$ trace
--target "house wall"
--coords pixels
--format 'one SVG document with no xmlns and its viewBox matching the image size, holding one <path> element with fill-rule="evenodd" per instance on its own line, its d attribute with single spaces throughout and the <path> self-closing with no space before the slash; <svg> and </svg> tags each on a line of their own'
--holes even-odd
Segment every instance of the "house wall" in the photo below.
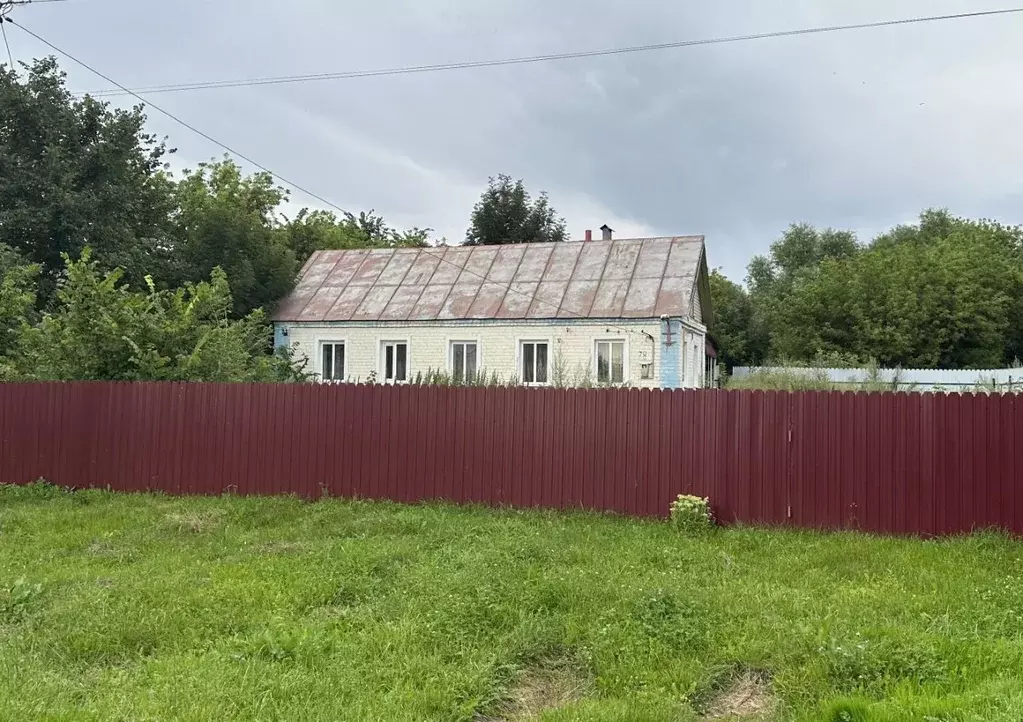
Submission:
<svg viewBox="0 0 1023 722">
<path fill-rule="evenodd" d="M 698 388 L 706 386 L 705 371 L 705 347 L 706 341 L 705 330 L 697 330 L 687 325 L 682 328 L 681 366 L 682 372 L 680 387 L 685 388 Z"/>
<path fill-rule="evenodd" d="M 690 315 L 692 319 L 698 323 L 703 323 L 702 312 L 702 305 L 699 287 L 699 283 L 696 283 L 693 292 L 693 300 L 692 307 L 690 310 Z"/>
<path fill-rule="evenodd" d="M 675 319 L 660 322 L 659 362 L 656 372 L 660 388 L 681 388 L 683 375 L 682 342 L 682 335 L 683 329 L 681 320 Z"/>
<path fill-rule="evenodd" d="M 455 341 L 476 341 L 479 345 L 479 367 L 489 374 L 496 372 L 503 380 L 520 377 L 520 342 L 525 340 L 550 341 L 549 379 L 570 386 L 582 385 L 587 378 L 596 383 L 595 341 L 620 339 L 625 342 L 625 379 L 630 386 L 643 388 L 674 387 L 696 387 L 702 385 L 703 326 L 673 320 L 673 344 L 664 345 L 666 323 L 656 319 L 616 321 L 576 320 L 532 322 L 523 321 L 408 322 L 283 323 L 275 325 L 275 345 L 291 345 L 297 357 L 309 358 L 307 370 L 319 374 L 321 362 L 320 343 L 341 341 L 345 343 L 346 377 L 352 381 L 367 381 L 374 372 L 381 379 L 381 344 L 386 341 L 408 341 L 410 378 L 433 369 L 450 372 L 450 344 Z M 680 370 L 676 377 L 664 379 L 662 372 L 665 360 Z M 641 364 L 653 362 L 652 379 L 641 379 Z M 683 357 L 682 330 L 689 335 L 688 357 Z M 699 363 L 693 362 L 692 343 L 699 343 Z"/>
</svg>

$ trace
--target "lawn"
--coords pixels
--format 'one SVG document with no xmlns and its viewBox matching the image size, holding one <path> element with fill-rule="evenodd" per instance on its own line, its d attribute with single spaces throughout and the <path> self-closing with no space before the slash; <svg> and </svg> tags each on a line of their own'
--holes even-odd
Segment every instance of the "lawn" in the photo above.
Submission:
<svg viewBox="0 0 1023 722">
<path fill-rule="evenodd" d="M 732 529 L 689 538 L 664 523 L 576 513 L 553 513 L 282 498 L 178 498 L 0 486 L 0 720 L 619 720 L 1020 720 L 1023 716 L 1023 546 L 993 533 L 938 542 L 776 530 Z"/>
</svg>

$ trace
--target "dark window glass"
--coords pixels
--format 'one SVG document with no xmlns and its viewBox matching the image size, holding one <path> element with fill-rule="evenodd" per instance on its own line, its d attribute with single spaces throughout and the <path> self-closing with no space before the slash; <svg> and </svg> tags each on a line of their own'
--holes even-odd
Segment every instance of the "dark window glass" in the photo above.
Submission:
<svg viewBox="0 0 1023 722">
<path fill-rule="evenodd" d="M 322 351 L 322 376 L 323 380 L 329 380 L 333 379 L 333 346 L 330 344 L 323 344 Z"/>
<path fill-rule="evenodd" d="M 522 379 L 524 383 L 535 383 L 535 367 L 534 344 L 524 344 L 522 351 L 523 360 Z"/>
<path fill-rule="evenodd" d="M 407 381 L 407 344 L 398 344 L 395 346 L 396 354 L 396 368 L 395 381 Z"/>
<path fill-rule="evenodd" d="M 477 373 L 477 344 L 465 344 L 464 347 L 465 362 L 464 360 L 465 372 L 465 378 L 470 381 L 475 380 Z"/>
<path fill-rule="evenodd" d="M 547 367 L 548 361 L 548 347 L 546 343 L 536 344 L 536 383 L 547 383 L 548 379 Z"/>
<path fill-rule="evenodd" d="M 452 349 L 452 368 L 454 380 L 457 384 L 463 382 L 465 375 L 465 359 L 464 354 L 465 346 L 462 344 L 453 344 Z"/>
</svg>

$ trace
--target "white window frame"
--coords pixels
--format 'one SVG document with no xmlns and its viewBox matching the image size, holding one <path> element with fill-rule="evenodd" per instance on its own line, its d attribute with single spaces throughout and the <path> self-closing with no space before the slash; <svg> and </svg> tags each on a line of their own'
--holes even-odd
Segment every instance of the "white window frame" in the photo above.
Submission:
<svg viewBox="0 0 1023 722">
<path fill-rule="evenodd" d="M 342 383 L 346 381 L 349 364 L 347 342 L 346 338 L 330 338 L 318 340 L 317 345 L 317 357 L 316 366 L 320 382 L 325 383 Z M 344 367 L 342 377 L 338 378 L 327 379 L 324 377 L 323 360 L 323 353 L 325 345 L 341 345 L 344 349 Z"/>
<path fill-rule="evenodd" d="M 625 337 L 611 336 L 594 338 L 593 345 L 593 354 L 592 358 L 593 378 L 596 383 L 604 383 L 599 380 L 598 348 L 598 344 L 603 343 L 621 343 L 623 347 L 622 381 L 618 382 L 612 381 L 606 382 L 612 385 L 623 385 L 629 383 L 631 378 L 629 364 L 629 346 L 628 341 Z"/>
<path fill-rule="evenodd" d="M 410 382 L 412 374 L 411 344 L 409 338 L 386 338 L 379 341 L 377 345 L 377 366 L 379 375 L 378 378 L 381 383 L 390 384 L 405 384 Z M 388 380 L 386 377 L 386 347 L 404 344 L 406 348 L 406 378 L 403 380 Z M 395 354 L 395 367 L 396 365 L 396 352 Z"/>
<path fill-rule="evenodd" d="M 448 372 L 453 382 L 454 380 L 455 371 L 454 358 L 454 346 L 457 344 L 473 344 L 476 348 L 476 373 L 478 374 L 483 371 L 482 353 L 483 349 L 481 339 L 477 338 L 454 337 L 450 337 L 447 344 L 448 352 L 447 351 Z"/>
<path fill-rule="evenodd" d="M 554 343 L 551 338 L 535 337 L 522 337 L 516 339 L 516 375 L 522 385 L 543 387 L 552 385 Z M 547 382 L 526 382 L 524 378 L 523 368 L 524 356 L 524 344 L 547 344 Z M 534 357 L 534 373 L 535 371 L 535 355 Z"/>
</svg>

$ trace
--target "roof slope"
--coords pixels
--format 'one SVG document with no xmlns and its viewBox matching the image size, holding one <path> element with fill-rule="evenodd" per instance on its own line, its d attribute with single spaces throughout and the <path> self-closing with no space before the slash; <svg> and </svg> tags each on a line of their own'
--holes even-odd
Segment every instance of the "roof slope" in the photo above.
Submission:
<svg viewBox="0 0 1023 722">
<path fill-rule="evenodd" d="M 306 262 L 294 291 L 282 301 L 273 318 L 288 322 L 589 318 L 654 318 L 663 315 L 688 316 L 693 289 L 705 264 L 703 236 L 689 236 L 583 242 L 516 244 L 493 246 L 318 251 Z"/>
</svg>

